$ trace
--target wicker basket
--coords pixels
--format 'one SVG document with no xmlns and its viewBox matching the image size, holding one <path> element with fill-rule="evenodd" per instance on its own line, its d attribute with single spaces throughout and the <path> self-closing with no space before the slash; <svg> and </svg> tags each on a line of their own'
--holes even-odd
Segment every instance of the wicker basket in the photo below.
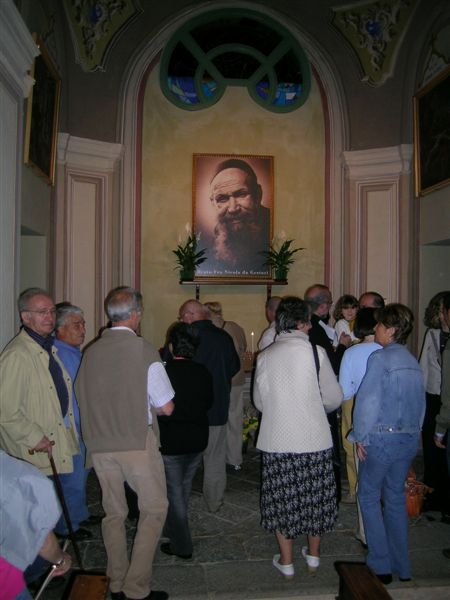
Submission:
<svg viewBox="0 0 450 600">
<path fill-rule="evenodd" d="M 411 519 L 418 518 L 421 514 L 424 501 L 425 495 L 433 491 L 433 489 L 428 487 L 422 482 L 416 480 L 414 471 L 410 469 L 405 485 L 406 504 L 408 517 Z"/>
</svg>

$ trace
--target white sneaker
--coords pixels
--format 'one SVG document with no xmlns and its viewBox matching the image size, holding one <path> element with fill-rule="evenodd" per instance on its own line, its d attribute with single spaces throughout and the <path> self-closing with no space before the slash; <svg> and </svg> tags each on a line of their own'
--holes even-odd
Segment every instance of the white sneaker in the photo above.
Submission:
<svg viewBox="0 0 450 600">
<path fill-rule="evenodd" d="M 281 565 L 279 561 L 280 559 L 280 554 L 275 554 L 273 558 L 273 565 L 276 569 L 280 571 L 286 579 L 292 579 L 294 576 L 294 567 L 292 563 L 287 565 L 282 564 Z"/>
<path fill-rule="evenodd" d="M 303 548 L 302 546 L 302 555 L 306 561 L 308 569 L 308 571 L 312 572 L 316 571 L 320 564 L 320 558 L 315 556 L 309 555 L 308 552 L 308 546 L 304 546 Z"/>
</svg>

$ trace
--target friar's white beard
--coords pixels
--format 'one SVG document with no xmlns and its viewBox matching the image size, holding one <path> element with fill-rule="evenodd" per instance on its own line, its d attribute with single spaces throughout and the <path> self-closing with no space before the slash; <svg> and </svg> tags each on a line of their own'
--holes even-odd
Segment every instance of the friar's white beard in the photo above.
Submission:
<svg viewBox="0 0 450 600">
<path fill-rule="evenodd" d="M 232 231 L 226 223 L 219 223 L 216 226 L 214 230 L 215 237 L 213 247 L 214 258 L 218 261 L 226 263 L 231 267 L 236 267 L 238 263 L 242 263 L 242 255 L 247 256 L 250 254 L 255 254 L 264 249 L 260 247 L 261 243 L 261 225 L 256 222 L 248 223 L 242 228 L 237 231 Z"/>
</svg>

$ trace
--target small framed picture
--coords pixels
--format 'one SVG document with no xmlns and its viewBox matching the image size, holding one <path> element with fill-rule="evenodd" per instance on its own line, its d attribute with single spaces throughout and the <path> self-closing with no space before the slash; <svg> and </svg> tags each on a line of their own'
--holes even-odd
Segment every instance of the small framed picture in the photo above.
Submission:
<svg viewBox="0 0 450 600">
<path fill-rule="evenodd" d="M 426 194 L 432 191 L 450 184 L 450 66 L 425 86 L 414 96 L 414 153 L 415 175 L 415 190 L 417 196 Z"/>
<path fill-rule="evenodd" d="M 41 53 L 34 61 L 30 74 L 36 81 L 30 92 L 27 102 L 24 149 L 24 162 L 34 169 L 52 185 L 54 181 L 59 108 L 61 81 L 55 66 L 42 41 L 34 33 L 33 37 Z"/>
</svg>

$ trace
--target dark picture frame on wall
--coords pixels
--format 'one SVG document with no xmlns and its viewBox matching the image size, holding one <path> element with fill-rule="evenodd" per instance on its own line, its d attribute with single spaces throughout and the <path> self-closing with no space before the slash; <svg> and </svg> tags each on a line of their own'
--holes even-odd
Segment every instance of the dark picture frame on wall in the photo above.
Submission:
<svg viewBox="0 0 450 600">
<path fill-rule="evenodd" d="M 450 66 L 419 90 L 413 99 L 414 117 L 414 148 L 415 188 L 416 196 L 424 195 L 450 184 Z"/>
<path fill-rule="evenodd" d="M 271 277 L 271 268 L 264 264 L 265 258 L 261 253 L 269 250 L 273 234 L 274 188 L 274 157 L 257 155 L 213 154 L 193 154 L 193 231 L 199 238 L 198 248 L 206 248 L 206 261 L 196 268 L 195 280 L 210 279 L 230 279 L 242 282 L 262 279 L 266 280 Z"/>
<path fill-rule="evenodd" d="M 61 80 L 54 64 L 42 41 L 37 35 L 32 34 L 41 54 L 34 60 L 30 74 L 35 81 L 27 100 L 24 148 L 24 163 L 32 167 L 41 176 L 45 178 L 50 185 L 54 184 L 59 105 L 61 90 Z"/>
</svg>

